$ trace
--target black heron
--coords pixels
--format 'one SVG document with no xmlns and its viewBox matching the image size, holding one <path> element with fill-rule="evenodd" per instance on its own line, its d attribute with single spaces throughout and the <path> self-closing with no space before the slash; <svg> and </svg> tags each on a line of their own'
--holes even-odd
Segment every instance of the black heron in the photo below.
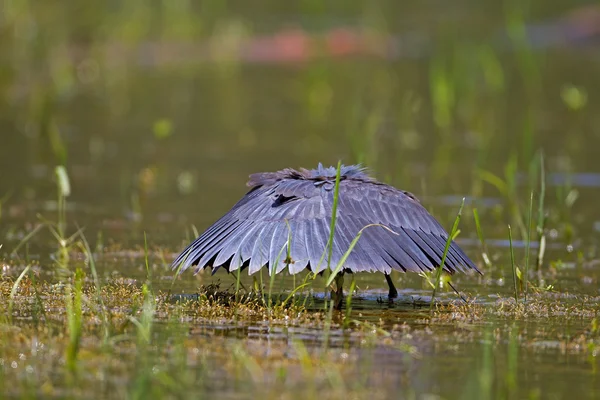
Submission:
<svg viewBox="0 0 600 400">
<path fill-rule="evenodd" d="M 277 172 L 252 174 L 247 184 L 250 188 L 249 192 L 228 212 L 191 243 L 173 262 L 172 266 L 181 272 L 196 264 L 195 274 L 209 265 L 215 273 L 221 266 L 230 271 L 247 268 L 251 275 L 268 264 L 270 273 L 278 273 L 287 268 L 292 275 L 308 268 L 314 273 L 322 273 L 327 266 L 327 256 L 322 260 L 329 238 L 337 169 L 333 167 L 325 168 L 320 163 L 317 169 L 285 169 Z M 365 169 L 357 165 L 341 166 L 337 214 L 330 263 L 331 270 L 336 267 L 358 232 L 367 225 L 378 224 L 365 229 L 336 278 L 336 291 L 332 293 L 337 307 L 341 306 L 343 295 L 343 272 L 382 272 L 388 284 L 390 300 L 398 296 L 390 275 L 391 270 L 416 272 L 431 271 L 440 266 L 448 235 L 441 225 L 419 202 L 412 194 L 377 181 L 366 173 Z M 479 270 L 458 245 L 452 242 L 443 267 L 445 271 L 452 274 L 456 271 Z"/>
</svg>

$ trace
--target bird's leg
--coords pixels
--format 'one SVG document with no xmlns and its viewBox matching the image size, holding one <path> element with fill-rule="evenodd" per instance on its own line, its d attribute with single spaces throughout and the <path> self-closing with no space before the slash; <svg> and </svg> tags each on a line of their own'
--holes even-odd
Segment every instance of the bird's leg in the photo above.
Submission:
<svg viewBox="0 0 600 400">
<path fill-rule="evenodd" d="M 391 276 L 388 274 L 384 274 L 386 281 L 389 287 L 389 292 L 388 297 L 389 299 L 393 299 L 398 297 L 398 293 L 397 290 L 394 285 Z"/>
<path fill-rule="evenodd" d="M 334 308 L 340 310 L 342 307 L 344 297 L 343 290 L 344 273 L 341 272 L 336 275 L 335 280 L 335 287 L 336 285 L 335 292 L 333 289 L 331 292 L 331 299 L 333 303 Z"/>
</svg>

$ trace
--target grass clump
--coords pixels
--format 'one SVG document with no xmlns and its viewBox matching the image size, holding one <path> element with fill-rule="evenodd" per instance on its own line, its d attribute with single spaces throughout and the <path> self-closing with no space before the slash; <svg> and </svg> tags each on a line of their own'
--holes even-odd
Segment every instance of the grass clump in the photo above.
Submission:
<svg viewBox="0 0 600 400">
<path fill-rule="evenodd" d="M 596 296 L 582 295 L 537 290 L 530 294 L 530 301 L 526 304 L 522 302 L 515 301 L 514 297 L 499 297 L 494 301 L 485 303 L 476 299 L 470 299 L 467 303 L 453 302 L 437 305 L 434 317 L 434 321 L 446 321 L 454 319 L 478 322 L 484 322 L 491 317 L 509 320 L 545 320 L 561 323 L 565 320 L 593 319 L 600 315 L 600 297 Z"/>
</svg>

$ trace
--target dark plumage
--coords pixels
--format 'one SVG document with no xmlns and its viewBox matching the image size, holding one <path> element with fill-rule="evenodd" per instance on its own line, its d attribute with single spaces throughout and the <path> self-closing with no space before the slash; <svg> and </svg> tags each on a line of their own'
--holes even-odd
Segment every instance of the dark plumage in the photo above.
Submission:
<svg viewBox="0 0 600 400">
<path fill-rule="evenodd" d="M 251 189 L 233 208 L 204 232 L 174 260 L 173 267 L 183 271 L 196 264 L 195 273 L 210 265 L 214 273 L 220 266 L 230 271 L 248 267 L 249 273 L 253 274 L 266 265 L 277 273 L 286 268 L 293 275 L 308 267 L 313 272 L 322 272 L 327 265 L 327 257 L 319 264 L 329 237 L 336 172 L 336 167 L 324 168 L 320 163 L 316 170 L 286 169 L 272 173 L 259 173 L 251 175 L 248 185 Z M 392 270 L 417 272 L 430 271 L 440 265 L 444 248 L 448 235 L 442 227 L 426 210 L 413 195 L 377 181 L 366 174 L 361 166 L 342 166 L 334 241 L 330 267 L 335 267 L 360 229 L 370 224 L 381 224 L 393 231 L 377 226 L 367 228 L 344 264 L 344 272 L 383 272 L 391 285 L 388 275 Z M 443 269 L 450 273 L 472 269 L 479 272 L 474 264 L 456 244 L 452 242 Z M 291 243 L 289 260 L 287 246 L 288 236 Z M 396 293 L 390 284 L 390 296 Z"/>
</svg>

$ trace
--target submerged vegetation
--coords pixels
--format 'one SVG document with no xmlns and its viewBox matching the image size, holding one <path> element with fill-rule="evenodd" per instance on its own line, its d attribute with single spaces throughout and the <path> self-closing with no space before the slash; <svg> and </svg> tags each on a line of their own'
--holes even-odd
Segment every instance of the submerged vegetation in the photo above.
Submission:
<svg viewBox="0 0 600 400">
<path fill-rule="evenodd" d="M 108 281 L 99 289 L 79 270 L 62 285 L 34 281 L 29 274 L 19 281 L 4 276 L 0 281 L 0 313 L 13 319 L 3 321 L 0 331 L 0 349 L 3 383 L 12 382 L 3 392 L 10 396 L 26 393 L 36 396 L 87 396 L 100 393 L 120 397 L 138 397 L 146 393 L 176 396 L 191 392 L 245 390 L 257 395 L 270 393 L 278 387 L 297 388 L 293 398 L 315 395 L 332 398 L 348 392 L 361 396 L 371 392 L 383 398 L 392 394 L 393 383 L 402 376 L 410 383 L 417 378 L 409 374 L 414 365 L 423 362 L 433 343 L 446 340 L 451 332 L 454 346 L 471 345 L 492 340 L 493 346 L 501 346 L 517 334 L 516 351 L 552 350 L 586 358 L 594 366 L 600 347 L 600 334 L 597 321 L 600 314 L 600 297 L 540 292 L 531 296 L 527 308 L 508 299 L 484 302 L 473 300 L 464 303 L 453 300 L 437 305 L 432 315 L 427 312 L 427 302 L 421 302 L 422 309 L 401 306 L 392 312 L 354 311 L 348 324 L 343 323 L 344 313 L 324 314 L 321 307 L 299 299 L 292 304 L 266 307 L 259 295 L 249 293 L 236 300 L 236 294 L 213 285 L 201 288 L 195 299 L 175 302 L 169 293 L 152 291 L 147 283 L 142 286 L 121 280 Z M 394 358 L 389 361 L 400 376 L 382 376 L 375 357 L 384 355 Z M 570 324 L 572 333 L 556 338 L 552 324 Z M 485 327 L 492 318 L 513 327 L 507 330 L 499 322 L 490 339 Z M 474 384 L 482 385 L 486 382 L 473 371 Z M 488 366 L 487 374 L 496 375 L 498 367 Z M 408 395 L 416 392 L 409 386 L 399 392 Z M 325 343 L 322 331 L 328 326 L 329 338 Z M 504 384 L 496 382 L 497 391 L 506 390 Z M 13 302 L 8 313 L 6 298 Z M 133 383 L 122 386 L 122 379 Z M 105 327 L 109 334 L 102 340 Z"/>
</svg>

